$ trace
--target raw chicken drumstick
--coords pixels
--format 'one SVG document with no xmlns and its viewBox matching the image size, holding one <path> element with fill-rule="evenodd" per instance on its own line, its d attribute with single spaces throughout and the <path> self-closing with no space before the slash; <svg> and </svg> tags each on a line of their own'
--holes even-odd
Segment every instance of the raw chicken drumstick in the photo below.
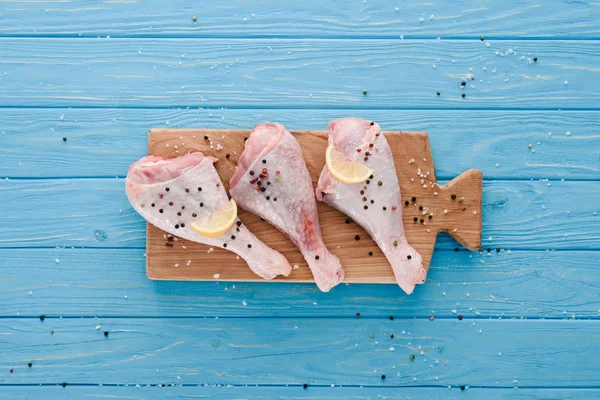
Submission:
<svg viewBox="0 0 600 400">
<path fill-rule="evenodd" d="M 316 195 L 318 199 L 344 213 L 365 229 L 378 245 L 390 263 L 399 286 L 408 294 L 412 293 L 416 284 L 423 283 L 426 275 L 420 254 L 408 244 L 403 227 L 400 189 L 391 150 L 377 123 L 357 118 L 345 118 L 329 122 L 328 129 L 329 146 L 341 153 L 350 161 L 367 167 L 373 171 L 371 176 L 365 182 L 349 184 L 344 183 L 332 176 L 327 166 L 323 168 L 316 190 Z"/>
<path fill-rule="evenodd" d="M 230 191 L 232 196 L 240 206 L 268 221 L 284 233 L 288 235 L 304 256 L 311 270 L 317 285 L 322 291 L 327 292 L 343 280 L 344 272 L 338 258 L 329 252 L 323 241 L 319 224 L 313 187 L 299 144 L 281 124 L 273 123 L 265 123 L 256 126 L 247 139 L 244 150 L 240 157 L 236 171 L 230 182 Z"/>
<path fill-rule="evenodd" d="M 210 217 L 213 213 L 228 204 L 228 197 L 213 164 L 217 159 L 210 157 L 205 157 L 200 151 L 172 159 L 152 156 L 145 157 L 130 166 L 126 182 L 126 191 L 129 201 L 137 212 L 153 225 L 171 234 L 193 241 L 217 247 L 225 248 L 237 254 L 245 260 L 253 272 L 265 279 L 272 279 L 278 275 L 288 276 L 291 271 L 290 264 L 283 255 L 267 246 L 252 234 L 238 219 L 227 231 L 215 237 L 207 237 L 192 229 L 192 224 L 202 218 Z"/>
</svg>

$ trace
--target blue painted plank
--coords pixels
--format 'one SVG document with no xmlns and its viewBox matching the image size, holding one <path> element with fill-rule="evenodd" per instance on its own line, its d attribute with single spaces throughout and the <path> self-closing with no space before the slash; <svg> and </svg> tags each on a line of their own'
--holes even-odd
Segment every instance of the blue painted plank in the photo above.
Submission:
<svg viewBox="0 0 600 400">
<path fill-rule="evenodd" d="M 460 385 L 495 387 L 563 387 L 598 388 L 597 356 L 600 346 L 598 334 L 599 321 L 564 321 L 441 319 L 376 320 L 372 319 L 260 319 L 168 318 L 158 319 L 46 318 L 43 322 L 36 318 L 0 319 L 0 345 L 3 350 L 0 372 L 0 384 L 40 383 L 169 384 L 252 384 L 405 386 Z"/>
<path fill-rule="evenodd" d="M 485 178 L 536 179 L 600 179 L 600 166 L 597 152 L 583 150 L 600 148 L 598 126 L 600 111 L 564 111 L 559 113 L 546 111 L 462 111 L 326 110 L 265 110 L 243 109 L 210 110 L 160 109 L 38 109 L 6 108 L 0 110 L 0 177 L 66 177 L 73 176 L 104 177 L 124 176 L 130 163 L 146 154 L 148 129 L 157 127 L 186 128 L 240 128 L 251 129 L 256 123 L 270 120 L 279 121 L 291 129 L 325 129 L 329 120 L 347 116 L 359 116 L 377 121 L 386 130 L 428 131 L 438 179 L 450 179 L 472 167 L 482 170 Z"/>
<path fill-rule="evenodd" d="M 372 109 L 423 108 L 471 110 L 481 108 L 528 109 L 598 109 L 600 94 L 595 85 L 600 81 L 600 48 L 595 41 L 541 41 L 497 40 L 487 45 L 479 41 L 399 40 L 219 39 L 98 39 L 54 38 L 48 39 L 0 38 L 0 107 L 28 106 L 161 107 L 309 108 L 314 109 Z"/>
<path fill-rule="evenodd" d="M 127 386 L 74 386 L 68 385 L 64 388 L 60 385 L 38 387 L 34 386 L 5 386 L 0 389 L 0 399 L 7 400 L 43 399 L 48 400 L 60 400 L 78 398 L 102 398 L 130 400 L 148 400 L 159 399 L 186 400 L 198 398 L 204 399 L 223 400 L 239 399 L 252 400 L 274 399 L 279 400 L 361 400 L 370 399 L 403 400 L 425 399 L 432 400 L 502 400 L 508 397 L 517 400 L 578 400 L 597 399 L 600 395 L 600 389 L 533 389 L 521 388 L 516 390 L 512 388 L 505 389 L 469 388 L 462 391 L 459 387 L 447 388 L 416 388 L 332 387 L 309 387 L 305 389 L 299 386 L 287 387 L 252 386 L 232 387 L 217 385 L 194 387 L 172 387 L 144 386 L 136 387 L 132 384 Z"/>
<path fill-rule="evenodd" d="M 391 2 L 384 0 L 355 1 L 313 0 L 286 5 L 276 0 L 249 2 L 239 0 L 223 2 L 206 1 L 199 4 L 185 0 L 130 2 L 104 2 L 91 4 L 82 0 L 39 2 L 4 1 L 2 10 L 3 23 L 0 29 L 0 35 L 18 35 L 45 36 L 52 35 L 94 37 L 98 36 L 127 37 L 161 36 L 178 37 L 259 37 L 267 36 L 286 37 L 397 37 L 465 37 L 479 40 L 480 36 L 521 37 L 538 38 L 557 37 L 572 38 L 600 36 L 600 30 L 596 21 L 600 20 L 600 8 L 596 1 L 522 2 L 517 0 L 499 1 L 453 1 L 433 0 L 425 2 Z"/>
<path fill-rule="evenodd" d="M 594 262 L 598 252 L 584 251 L 516 251 L 484 254 L 443 250 L 435 252 L 426 283 L 417 287 L 413 295 L 407 296 L 395 285 L 373 285 L 361 284 L 341 285 L 328 293 L 321 293 L 314 284 L 284 283 L 254 283 L 153 281 L 146 278 L 144 250 L 66 249 L 1 249 L 0 254 L 0 317 L 51 316 L 175 317 L 311 317 L 315 318 L 354 317 L 357 312 L 364 318 L 406 318 L 431 316 L 453 318 L 461 315 L 467 318 L 600 318 L 600 278 Z"/>
<path fill-rule="evenodd" d="M 51 179 L 47 180 L 0 180 L 0 202 L 4 207 L 0 212 L 0 247 L 76 246 L 81 247 L 145 247 L 145 222 L 131 207 L 126 198 L 122 179 Z M 600 202 L 600 183 L 596 181 L 588 182 L 490 181 L 483 184 L 483 247 L 515 249 L 600 249 L 600 227 L 598 223 Z M 453 249 L 458 245 L 444 233 L 438 237 L 436 249 Z"/>
</svg>

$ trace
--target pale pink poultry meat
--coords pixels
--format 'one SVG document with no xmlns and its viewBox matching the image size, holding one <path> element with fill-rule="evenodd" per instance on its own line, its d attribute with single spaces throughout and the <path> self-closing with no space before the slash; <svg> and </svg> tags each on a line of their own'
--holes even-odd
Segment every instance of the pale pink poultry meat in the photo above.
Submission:
<svg viewBox="0 0 600 400">
<path fill-rule="evenodd" d="M 198 219 L 209 216 L 230 201 L 214 166 L 215 158 L 204 156 L 200 151 L 172 159 L 152 156 L 145 157 L 130 166 L 126 181 L 126 193 L 131 204 L 138 213 L 153 225 L 171 234 L 188 240 L 226 249 L 237 254 L 246 261 L 253 272 L 265 279 L 272 279 L 278 275 L 288 276 L 292 267 L 283 255 L 267 246 L 250 232 L 239 219 L 229 230 L 217 237 L 206 237 L 192 229 L 191 224 Z"/>
<path fill-rule="evenodd" d="M 326 165 L 323 169 L 315 192 L 318 199 L 344 213 L 361 226 L 375 241 L 391 264 L 396 280 L 401 288 L 408 294 L 412 293 L 415 285 L 424 282 L 426 271 L 423 267 L 420 254 L 407 242 L 403 226 L 400 189 L 391 150 L 378 124 L 358 118 L 345 118 L 328 122 L 328 140 L 330 145 L 353 161 L 357 162 L 373 170 L 373 175 L 366 182 L 351 184 L 343 183 L 332 176 Z"/>
<path fill-rule="evenodd" d="M 279 123 L 265 123 L 257 125 L 247 139 L 244 150 L 240 157 L 236 171 L 230 182 L 230 191 L 232 196 L 240 206 L 268 221 L 289 237 L 302 253 L 310 268 L 316 283 L 322 291 L 328 291 L 343 280 L 344 272 L 339 259 L 326 248 L 321 234 L 312 182 L 299 145 L 292 135 Z"/>
</svg>

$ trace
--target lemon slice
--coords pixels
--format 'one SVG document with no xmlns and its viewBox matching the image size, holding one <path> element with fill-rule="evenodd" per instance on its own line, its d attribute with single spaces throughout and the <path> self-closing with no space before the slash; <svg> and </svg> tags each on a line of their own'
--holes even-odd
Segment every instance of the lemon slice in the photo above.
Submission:
<svg viewBox="0 0 600 400">
<path fill-rule="evenodd" d="M 326 164 L 329 171 L 335 178 L 344 183 L 351 184 L 363 182 L 367 180 L 373 174 L 373 170 L 351 160 L 344 154 L 335 149 L 331 144 L 326 151 Z"/>
<path fill-rule="evenodd" d="M 216 211 L 211 215 L 198 220 L 190 225 L 191 227 L 200 234 L 207 237 L 216 237 L 221 235 L 231 228 L 231 227 L 235 222 L 237 218 L 237 205 L 233 198 L 230 202 Z"/>
</svg>

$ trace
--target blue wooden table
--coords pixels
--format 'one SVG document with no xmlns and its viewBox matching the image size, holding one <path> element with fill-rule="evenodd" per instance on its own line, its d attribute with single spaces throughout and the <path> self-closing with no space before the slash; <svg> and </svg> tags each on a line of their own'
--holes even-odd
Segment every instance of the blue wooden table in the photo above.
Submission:
<svg viewBox="0 0 600 400">
<path fill-rule="evenodd" d="M 600 399 L 600 4 L 596 1 L 373 0 L 245 1 L 64 1 L 24 2 L 0 1 L 0 399 L 132 398 L 287 399 L 538 399 Z M 264 120 L 279 121 L 291 129 L 324 129 L 330 118 L 357 116 L 378 121 L 383 129 L 428 131 L 439 180 L 449 180 L 471 166 L 482 170 L 485 178 L 483 205 L 483 252 L 468 253 L 447 237 L 439 237 L 427 282 L 408 297 L 395 285 L 343 285 L 323 294 L 312 284 L 149 281 L 145 275 L 145 223 L 127 203 L 122 182 L 129 164 L 145 154 L 149 127 L 248 128 Z"/>
</svg>

